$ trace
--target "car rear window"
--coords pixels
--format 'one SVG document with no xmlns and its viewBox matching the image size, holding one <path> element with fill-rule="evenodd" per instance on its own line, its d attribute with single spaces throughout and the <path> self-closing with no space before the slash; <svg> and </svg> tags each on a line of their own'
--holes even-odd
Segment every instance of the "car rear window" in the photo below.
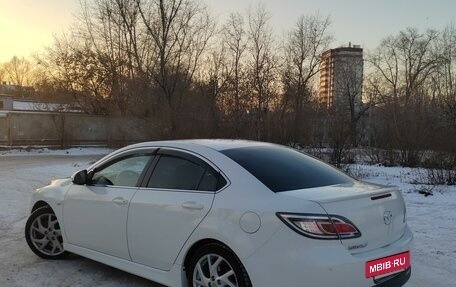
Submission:
<svg viewBox="0 0 456 287">
<path fill-rule="evenodd" d="M 278 146 L 257 146 L 253 147 L 245 147 L 223 150 L 221 152 L 239 164 L 274 192 L 280 192 L 299 189 L 313 188 L 318 187 L 353 182 L 352 178 L 335 168 L 321 161 L 292 149 Z"/>
</svg>

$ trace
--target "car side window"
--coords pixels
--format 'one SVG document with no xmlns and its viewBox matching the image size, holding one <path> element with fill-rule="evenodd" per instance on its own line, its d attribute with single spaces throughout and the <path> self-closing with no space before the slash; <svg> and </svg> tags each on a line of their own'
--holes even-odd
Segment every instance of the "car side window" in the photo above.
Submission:
<svg viewBox="0 0 456 287">
<path fill-rule="evenodd" d="M 173 189 L 184 190 L 197 190 L 201 180 L 206 172 L 206 169 L 197 164 L 186 159 L 180 158 L 178 157 L 162 155 L 159 160 L 153 172 L 148 184 L 148 187 L 153 188 Z"/>
<path fill-rule="evenodd" d="M 203 191 L 215 191 L 221 188 L 222 187 L 227 183 L 225 179 L 218 174 L 217 174 L 212 171 L 206 170 L 206 171 L 198 187 L 198 190 Z"/>
<path fill-rule="evenodd" d="M 140 155 L 134 155 L 123 158 L 116 160 L 112 163 L 105 166 L 99 170 L 95 171 L 92 177 L 92 184 L 99 185 L 109 185 L 118 186 L 133 187 L 137 186 L 138 179 L 146 166 L 152 155 L 146 155 L 142 154 Z"/>
</svg>

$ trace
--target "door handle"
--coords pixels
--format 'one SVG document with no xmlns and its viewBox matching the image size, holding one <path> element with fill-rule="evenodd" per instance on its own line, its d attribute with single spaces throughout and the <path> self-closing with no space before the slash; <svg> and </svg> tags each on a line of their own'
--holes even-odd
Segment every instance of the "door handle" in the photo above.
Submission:
<svg viewBox="0 0 456 287">
<path fill-rule="evenodd" d="M 128 200 L 127 200 L 122 197 L 117 197 L 115 198 L 111 201 L 117 205 L 122 206 L 128 204 Z"/>
<path fill-rule="evenodd" d="M 182 206 L 183 208 L 191 210 L 202 210 L 204 207 L 204 205 L 197 203 L 193 201 L 189 201 L 182 204 Z"/>
</svg>

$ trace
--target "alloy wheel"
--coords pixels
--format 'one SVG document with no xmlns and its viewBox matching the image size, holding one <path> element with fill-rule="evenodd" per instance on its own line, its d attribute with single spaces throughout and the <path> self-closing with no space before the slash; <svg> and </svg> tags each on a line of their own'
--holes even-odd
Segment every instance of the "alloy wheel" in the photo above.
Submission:
<svg viewBox="0 0 456 287">
<path fill-rule="evenodd" d="M 51 213 L 46 213 L 39 216 L 34 219 L 29 230 L 30 234 L 29 233 L 31 242 L 38 251 L 46 255 L 51 256 L 58 256 L 64 252 L 62 241 L 63 242 L 62 236 L 59 223 L 55 214 Z"/>
<path fill-rule="evenodd" d="M 193 273 L 193 287 L 238 287 L 238 282 L 234 270 L 227 260 L 221 256 L 216 254 L 207 254 L 199 259 L 195 266 Z"/>
</svg>

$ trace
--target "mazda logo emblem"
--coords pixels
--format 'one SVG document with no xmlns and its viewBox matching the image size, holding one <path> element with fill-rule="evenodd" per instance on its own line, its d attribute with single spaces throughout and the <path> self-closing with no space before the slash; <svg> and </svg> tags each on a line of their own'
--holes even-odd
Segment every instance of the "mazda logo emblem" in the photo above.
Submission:
<svg viewBox="0 0 456 287">
<path fill-rule="evenodd" d="M 383 218 L 385 225 L 390 225 L 392 220 L 393 215 L 391 211 L 385 211 L 383 215 Z"/>
</svg>

